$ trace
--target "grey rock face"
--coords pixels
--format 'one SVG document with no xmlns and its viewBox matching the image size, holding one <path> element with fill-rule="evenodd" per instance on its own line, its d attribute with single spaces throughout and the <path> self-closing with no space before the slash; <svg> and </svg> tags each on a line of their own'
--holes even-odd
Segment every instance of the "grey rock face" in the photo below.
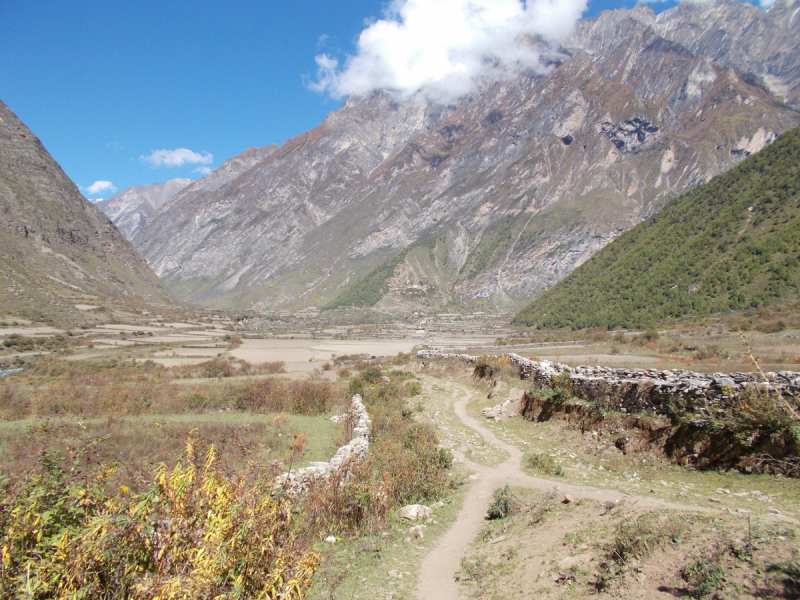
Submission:
<svg viewBox="0 0 800 600">
<path fill-rule="evenodd" d="M 131 240 L 136 232 L 153 216 L 158 212 L 165 203 L 192 182 L 187 178 L 178 178 L 162 183 L 133 186 L 121 191 L 107 199 L 96 204 L 112 221 L 127 239 Z"/>
<path fill-rule="evenodd" d="M 128 188 L 101 202 L 95 204 L 108 215 L 128 240 L 133 240 L 141 228 L 161 210 L 163 206 L 179 193 L 186 203 L 187 199 L 215 192 L 228 183 L 244 173 L 277 150 L 277 146 L 273 144 L 259 148 L 252 147 L 224 162 L 216 169 L 204 177 L 193 182 L 187 178 L 174 179 L 164 183 L 158 183 Z"/>
<path fill-rule="evenodd" d="M 213 305 L 260 309 L 324 304 L 372 269 L 404 249 L 410 249 L 388 283 L 389 291 L 377 307 L 389 310 L 457 302 L 515 308 L 555 283 L 624 231 L 655 212 L 674 196 L 723 172 L 800 122 L 797 104 L 800 22 L 794 15 L 800 3 L 781 0 L 768 12 L 731 0 L 713 0 L 702 4 L 684 3 L 657 16 L 647 7 L 602 13 L 598 18 L 583 20 L 561 46 L 545 48 L 554 55 L 552 72 L 546 76 L 525 75 L 490 85 L 454 106 L 438 106 L 419 96 L 399 104 L 385 92 L 349 99 L 319 126 L 291 140 L 248 170 L 215 191 L 181 192 L 135 236 L 135 243 L 159 277 L 186 299 Z"/>
</svg>

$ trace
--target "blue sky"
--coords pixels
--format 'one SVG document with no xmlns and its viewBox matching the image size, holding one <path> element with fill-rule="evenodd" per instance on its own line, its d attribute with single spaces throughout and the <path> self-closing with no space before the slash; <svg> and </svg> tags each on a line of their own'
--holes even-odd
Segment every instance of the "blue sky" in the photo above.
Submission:
<svg viewBox="0 0 800 600">
<path fill-rule="evenodd" d="M 381 17 L 385 3 L 377 0 L 322 1 L 174 0 L 123 2 L 104 0 L 39 0 L 7 1 L 0 2 L 0 98 L 32 129 L 66 172 L 92 198 L 109 197 L 113 189 L 87 191 L 95 181 L 110 182 L 117 189 L 180 177 L 200 178 L 203 167 L 211 169 L 248 147 L 279 143 L 319 124 L 326 114 L 339 106 L 340 100 L 309 89 L 307 82 L 317 79 L 317 56 L 324 54 L 341 62 L 355 53 L 358 34 L 371 22 Z M 633 7 L 634 1 L 592 0 L 584 17 L 608 8 Z M 654 5 L 658 11 L 675 4 L 670 0 Z"/>
</svg>

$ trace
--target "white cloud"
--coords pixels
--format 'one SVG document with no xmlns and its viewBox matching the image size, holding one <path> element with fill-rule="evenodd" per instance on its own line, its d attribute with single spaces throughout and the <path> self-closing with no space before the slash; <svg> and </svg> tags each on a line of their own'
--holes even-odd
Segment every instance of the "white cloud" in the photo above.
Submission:
<svg viewBox="0 0 800 600">
<path fill-rule="evenodd" d="M 385 18 L 374 22 L 361 32 L 357 44 L 357 54 L 348 58 L 342 67 L 335 58 L 325 54 L 317 56 L 318 80 L 309 84 L 311 89 L 338 97 L 354 94 L 363 94 L 378 89 L 392 90 L 405 97 L 423 89 L 428 95 L 441 100 L 452 100 L 469 93 L 483 80 L 494 79 L 530 68 L 545 73 L 538 51 L 524 43 L 524 36 L 541 36 L 549 40 L 558 40 L 569 33 L 587 6 L 587 0 L 528 0 L 524 3 L 519 0 L 393 0 Z"/>
<path fill-rule="evenodd" d="M 96 194 L 115 193 L 117 189 L 112 182 L 104 180 L 99 180 L 94 182 L 86 188 L 80 188 L 86 193 L 92 195 Z M 92 201 L 98 201 L 102 199 L 97 199 Z"/>
<path fill-rule="evenodd" d="M 178 148 L 173 150 L 168 150 L 164 149 L 152 151 L 149 156 L 139 156 L 141 161 L 149 163 L 155 166 L 178 167 L 187 164 L 211 164 L 213 161 L 213 155 L 207 152 L 198 153 L 185 148 Z"/>
<path fill-rule="evenodd" d="M 213 169 L 209 167 L 203 166 L 199 167 L 198 167 L 193 170 L 194 173 L 198 173 L 204 176 L 209 174 Z"/>
</svg>

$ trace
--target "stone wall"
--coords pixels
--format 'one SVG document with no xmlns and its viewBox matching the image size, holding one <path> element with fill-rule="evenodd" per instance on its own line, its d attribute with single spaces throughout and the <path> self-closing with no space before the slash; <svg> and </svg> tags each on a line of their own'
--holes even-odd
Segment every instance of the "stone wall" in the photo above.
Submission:
<svg viewBox="0 0 800 600">
<path fill-rule="evenodd" d="M 282 488 L 287 486 L 294 492 L 299 492 L 307 489 L 309 483 L 317 479 L 328 478 L 333 474 L 343 472 L 349 467 L 363 460 L 369 447 L 369 428 L 371 421 L 360 395 L 356 393 L 351 400 L 351 405 L 347 413 L 336 419 L 337 421 L 345 419 L 353 425 L 352 438 L 349 443 L 339 448 L 329 462 L 312 462 L 309 466 L 291 471 L 279 477 L 278 483 Z"/>
<path fill-rule="evenodd" d="M 513 353 L 503 354 L 519 369 L 521 379 L 532 381 L 540 387 L 551 387 L 555 377 L 566 378 L 575 396 L 588 400 L 609 402 L 608 408 L 622 412 L 638 413 L 647 412 L 663 415 L 670 414 L 676 406 L 699 415 L 710 410 L 724 410 L 732 405 L 738 393 L 745 388 L 759 387 L 773 391 L 779 391 L 786 397 L 792 396 L 796 399 L 800 393 L 800 372 L 787 371 L 766 373 L 768 381 L 764 381 L 760 373 L 706 374 L 683 370 L 631 369 L 590 366 L 570 367 L 560 363 L 545 361 L 532 361 Z M 417 353 L 419 359 L 458 359 L 475 365 L 479 357 L 462 354 L 442 353 L 424 350 Z"/>
</svg>

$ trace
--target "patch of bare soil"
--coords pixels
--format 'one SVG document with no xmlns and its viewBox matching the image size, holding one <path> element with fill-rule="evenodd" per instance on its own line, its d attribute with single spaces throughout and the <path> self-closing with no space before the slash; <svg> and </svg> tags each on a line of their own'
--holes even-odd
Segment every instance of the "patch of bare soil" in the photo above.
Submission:
<svg viewBox="0 0 800 600">
<path fill-rule="evenodd" d="M 707 597 L 723 592 L 728 597 L 758 597 L 795 598 L 798 561 L 794 519 L 768 513 L 754 519 L 744 508 L 735 513 L 719 504 L 692 506 L 652 496 L 640 496 L 629 489 L 612 489 L 605 474 L 599 487 L 531 476 L 522 470 L 524 442 L 510 431 L 493 427 L 466 409 L 476 392 L 470 385 L 424 378 L 427 386 L 451 390 L 451 410 L 462 424 L 485 439 L 486 444 L 504 452 L 509 458 L 492 464 L 476 464 L 459 451 L 461 430 L 451 427 L 444 430 L 443 441 L 473 474 L 471 487 L 467 490 L 462 508 L 451 530 L 441 538 L 422 563 L 417 593 L 419 599 L 581 597 L 591 593 L 610 598 Z M 493 492 L 507 485 L 514 491 L 516 515 L 487 522 L 487 509 L 493 501 Z"/>
<path fill-rule="evenodd" d="M 588 500 L 565 504 L 562 494 L 533 494 L 520 491 L 515 495 L 515 515 L 486 523 L 462 560 L 458 575 L 466 598 L 572 598 L 590 596 L 630 600 L 652 598 L 798 598 L 798 550 L 794 527 L 731 515 L 714 516 L 685 512 L 643 508 L 634 502 L 604 503 Z"/>
</svg>

